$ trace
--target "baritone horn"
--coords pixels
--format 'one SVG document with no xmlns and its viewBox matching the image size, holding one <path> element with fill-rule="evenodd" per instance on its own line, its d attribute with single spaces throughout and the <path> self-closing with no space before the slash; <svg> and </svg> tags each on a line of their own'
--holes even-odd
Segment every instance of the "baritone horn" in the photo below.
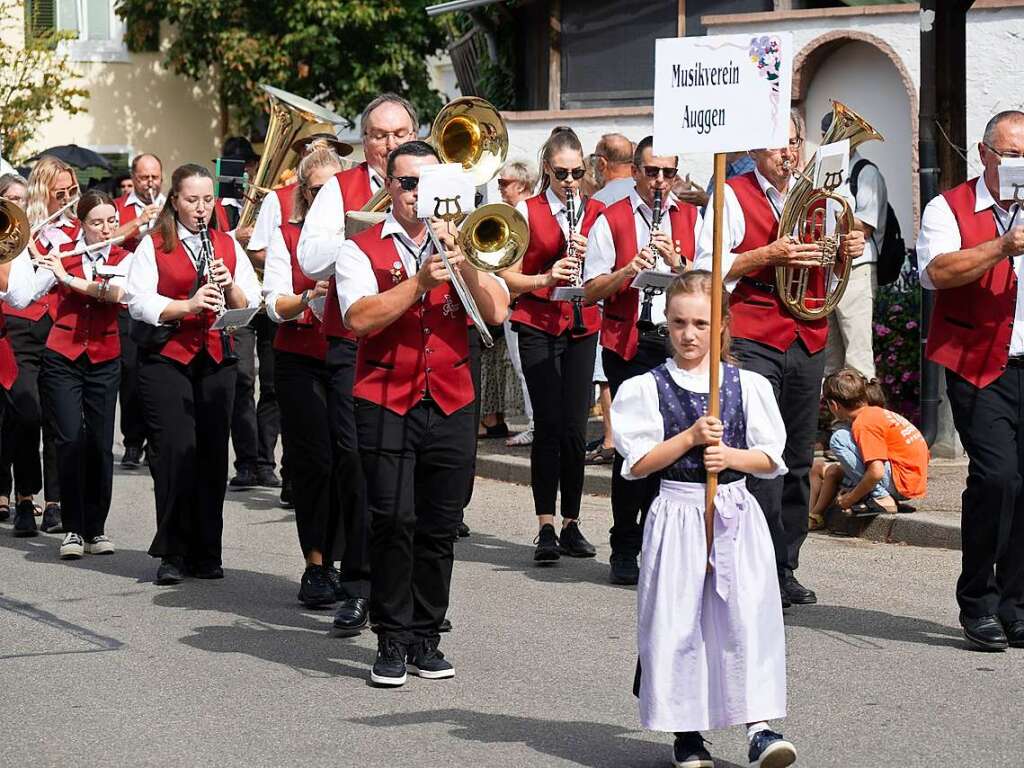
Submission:
<svg viewBox="0 0 1024 768">
<path fill-rule="evenodd" d="M 458 243 L 468 263 L 480 271 L 494 273 L 507 269 L 522 259 L 526 252 L 530 239 L 528 223 L 519 211 L 503 202 L 481 206 L 468 215 L 459 230 Z"/>
<path fill-rule="evenodd" d="M 821 263 L 813 267 L 775 267 L 775 289 L 782 303 L 794 317 L 808 321 L 823 319 L 833 312 L 844 294 L 849 280 L 851 260 L 842 254 L 843 240 L 854 228 L 855 223 L 852 209 L 846 199 L 836 191 L 842 182 L 816 187 L 815 174 L 816 158 L 812 158 L 801 172 L 796 170 L 797 180 L 787 196 L 779 218 L 778 238 L 792 237 L 800 242 L 818 244 L 822 252 Z M 821 146 L 848 139 L 850 152 L 867 140 L 885 140 L 867 121 L 841 102 L 833 101 L 832 123 L 821 141 Z M 829 235 L 827 219 L 833 204 L 840 210 L 835 215 L 835 231 Z M 823 295 L 812 295 L 819 286 L 824 286 Z M 821 269 L 822 275 L 813 275 L 812 271 Z"/>
<path fill-rule="evenodd" d="M 14 260 L 27 246 L 30 238 L 30 227 L 26 213 L 20 206 L 8 200 L 0 199 L 0 264 L 5 264 Z"/>
</svg>

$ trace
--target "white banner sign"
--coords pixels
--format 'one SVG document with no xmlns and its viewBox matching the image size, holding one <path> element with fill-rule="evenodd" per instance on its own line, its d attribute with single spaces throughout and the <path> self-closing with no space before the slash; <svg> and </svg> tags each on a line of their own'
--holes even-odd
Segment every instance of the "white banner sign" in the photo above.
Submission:
<svg viewBox="0 0 1024 768">
<path fill-rule="evenodd" d="M 783 32 L 662 39 L 656 41 L 654 105 L 654 151 L 656 155 L 672 155 L 686 153 L 725 152 L 784 147 L 788 141 L 793 56 L 795 52 L 791 34 Z"/>
</svg>

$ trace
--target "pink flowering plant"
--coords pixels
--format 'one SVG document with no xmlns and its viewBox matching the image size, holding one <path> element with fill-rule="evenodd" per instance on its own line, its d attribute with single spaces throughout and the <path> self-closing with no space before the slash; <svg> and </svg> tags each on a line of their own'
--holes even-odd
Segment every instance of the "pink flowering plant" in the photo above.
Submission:
<svg viewBox="0 0 1024 768">
<path fill-rule="evenodd" d="M 896 282 L 878 289 L 874 307 L 874 333 L 873 344 L 877 377 L 885 391 L 890 409 L 900 413 L 915 424 L 919 424 L 920 410 L 920 371 L 921 367 L 920 342 L 921 289 L 915 274 L 908 269 Z"/>
</svg>

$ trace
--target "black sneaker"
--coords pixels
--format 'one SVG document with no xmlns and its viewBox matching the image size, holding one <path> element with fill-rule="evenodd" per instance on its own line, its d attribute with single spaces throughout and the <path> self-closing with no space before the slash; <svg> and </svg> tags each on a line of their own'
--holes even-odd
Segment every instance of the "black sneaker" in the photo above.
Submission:
<svg viewBox="0 0 1024 768">
<path fill-rule="evenodd" d="M 257 474 L 258 485 L 262 487 L 273 488 L 278 488 L 282 487 L 282 482 L 281 480 L 273 469 L 262 469 Z"/>
<path fill-rule="evenodd" d="M 563 527 L 559 537 L 559 549 L 563 554 L 576 558 L 587 558 L 596 556 L 596 549 L 583 535 L 577 520 L 572 520 Z"/>
<path fill-rule="evenodd" d="M 546 524 L 541 527 L 537 537 L 533 540 L 536 545 L 534 556 L 535 562 L 548 563 L 556 561 L 560 559 L 560 555 L 557 536 L 553 524 Z"/>
<path fill-rule="evenodd" d="M 40 529 L 45 533 L 59 533 L 63 532 L 62 524 L 61 509 L 59 504 L 56 503 L 46 504 L 42 518 Z"/>
<path fill-rule="evenodd" d="M 5 521 L 9 519 L 11 515 L 9 502 L 4 504 L 0 506 L 0 522 Z"/>
<path fill-rule="evenodd" d="M 255 488 L 259 486 L 259 478 L 255 471 L 251 470 L 241 470 L 235 476 L 230 479 L 229 484 L 232 490 L 243 490 Z"/>
<path fill-rule="evenodd" d="M 17 503 L 15 510 L 13 525 L 13 535 L 16 537 L 28 537 L 38 535 L 37 526 L 35 520 L 35 505 L 31 499 L 27 499 Z"/>
<path fill-rule="evenodd" d="M 714 768 L 714 764 L 710 754 L 704 745 L 705 741 L 699 732 L 676 732 L 673 750 L 673 760 L 675 768 Z"/>
<path fill-rule="evenodd" d="M 795 747 L 780 734 L 767 729 L 757 732 L 750 742 L 748 757 L 750 765 L 756 768 L 785 768 L 793 764 L 797 758 Z"/>
<path fill-rule="evenodd" d="M 629 586 L 637 584 L 639 579 L 639 568 L 636 556 L 619 554 L 613 554 L 610 558 L 609 582 L 612 584 Z"/>
<path fill-rule="evenodd" d="M 169 557 L 163 558 L 157 572 L 156 579 L 156 584 L 161 585 L 171 585 L 180 583 L 184 580 L 183 563 L 181 557 Z"/>
<path fill-rule="evenodd" d="M 280 497 L 280 506 L 285 509 L 294 509 L 292 484 L 290 480 L 285 479 L 282 482 Z"/>
<path fill-rule="evenodd" d="M 405 684 L 407 677 L 405 658 L 407 653 L 404 645 L 392 638 L 381 636 L 378 640 L 378 650 L 376 659 L 371 670 L 370 679 L 374 685 L 389 687 L 398 687 Z"/>
<path fill-rule="evenodd" d="M 780 587 L 782 591 L 792 604 L 798 605 L 817 604 L 817 598 L 814 591 L 803 586 L 792 573 L 788 573 L 780 579 Z"/>
<path fill-rule="evenodd" d="M 453 665 L 445 659 L 443 654 L 438 650 L 439 639 L 434 638 L 422 640 L 408 650 L 408 666 L 410 671 L 420 677 L 427 679 L 444 679 L 454 677 L 455 673 Z"/>
<path fill-rule="evenodd" d="M 298 600 L 308 608 L 317 608 L 329 606 L 336 602 L 335 590 L 323 566 L 319 565 L 308 565 L 301 578 Z"/>
<path fill-rule="evenodd" d="M 142 446 L 125 446 L 125 450 L 121 462 L 121 467 L 125 469 L 137 469 L 141 467 L 142 461 Z"/>
</svg>

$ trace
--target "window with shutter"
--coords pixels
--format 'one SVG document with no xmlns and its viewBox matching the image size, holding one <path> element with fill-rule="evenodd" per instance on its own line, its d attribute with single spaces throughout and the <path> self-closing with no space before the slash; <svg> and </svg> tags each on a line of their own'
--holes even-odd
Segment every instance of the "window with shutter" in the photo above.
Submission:
<svg viewBox="0 0 1024 768">
<path fill-rule="evenodd" d="M 38 42 L 46 37 L 56 29 L 56 11 L 55 0 L 26 0 L 24 5 L 26 36 L 27 42 Z"/>
</svg>

